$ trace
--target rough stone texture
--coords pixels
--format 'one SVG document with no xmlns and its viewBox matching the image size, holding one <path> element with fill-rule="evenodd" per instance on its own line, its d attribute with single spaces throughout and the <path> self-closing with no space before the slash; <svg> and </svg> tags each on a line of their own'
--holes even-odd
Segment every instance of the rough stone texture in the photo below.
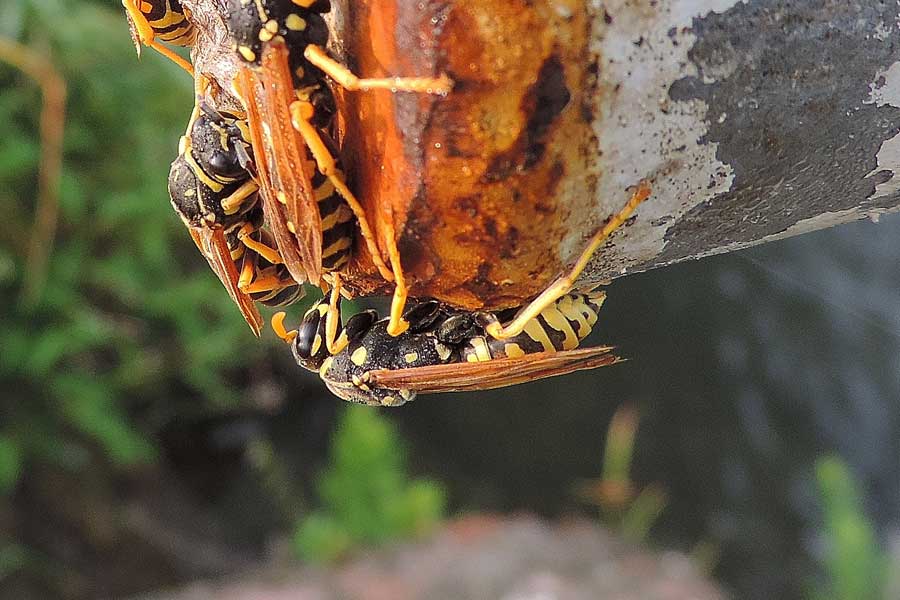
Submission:
<svg viewBox="0 0 900 600">
<path fill-rule="evenodd" d="M 827 0 L 622 0 L 584 2 L 573 0 L 428 0 L 416 3 L 391 0 L 334 0 L 333 50 L 359 73 L 369 76 L 450 74 L 458 85 L 445 99 L 382 92 L 342 94 L 345 163 L 381 241 L 396 236 L 416 295 L 429 295 L 467 308 L 517 305 L 537 293 L 571 261 L 598 226 L 628 198 L 628 189 L 646 177 L 655 191 L 630 225 L 617 233 L 590 265 L 583 278 L 589 282 L 734 249 L 897 209 L 900 187 L 894 174 L 900 166 L 900 6 L 891 2 Z M 223 83 L 232 67 L 220 34 L 211 34 L 193 52 L 200 69 Z M 376 277 L 362 251 L 348 285 L 361 293 L 390 292 L 391 286 Z M 214 30 L 220 0 L 184 0 Z"/>
<path fill-rule="evenodd" d="M 145 597 L 141 600 L 282 600 L 429 600 L 484 599 L 513 600 L 593 600 L 601 597 L 622 600 L 708 600 L 726 597 L 699 574 L 685 556 L 673 552 L 653 554 L 627 545 L 597 525 L 583 521 L 555 526 L 528 516 L 507 520 L 485 517 L 469 517 L 456 522 L 427 542 L 390 548 L 364 556 L 332 570 L 303 569 L 250 577 L 243 581 L 229 584 L 197 584 L 181 591 Z"/>
</svg>

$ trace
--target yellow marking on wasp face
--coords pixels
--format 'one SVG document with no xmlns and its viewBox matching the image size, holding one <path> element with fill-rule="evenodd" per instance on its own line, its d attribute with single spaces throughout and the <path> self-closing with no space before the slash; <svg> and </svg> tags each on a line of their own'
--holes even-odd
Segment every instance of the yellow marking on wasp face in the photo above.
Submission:
<svg viewBox="0 0 900 600">
<path fill-rule="evenodd" d="M 541 344 L 543 348 L 543 350 L 548 352 L 556 350 L 551 341 L 547 333 L 536 318 L 528 321 L 523 331 L 533 340 Z"/>
<path fill-rule="evenodd" d="M 287 28 L 292 31 L 302 31 L 306 29 L 307 25 L 306 21 L 298 15 L 291 13 L 287 18 L 285 23 Z"/>
<path fill-rule="evenodd" d="M 478 362 L 478 357 L 474 354 L 467 354 L 466 357 L 467 362 L 473 363 Z"/>
<path fill-rule="evenodd" d="M 412 392 L 408 389 L 404 388 L 402 388 L 398 390 L 399 394 L 403 399 L 407 401 L 410 400 L 413 396 Z"/>
<path fill-rule="evenodd" d="M 250 62 L 254 62 L 256 59 L 256 55 L 254 51 L 250 48 L 246 46 L 238 46 L 238 51 L 244 59 Z"/>
<path fill-rule="evenodd" d="M 269 19 L 265 24 L 264 29 L 273 34 L 277 34 L 279 27 L 277 21 L 273 19 Z"/>
<path fill-rule="evenodd" d="M 504 352 L 508 358 L 518 358 L 524 356 L 526 354 L 519 344 L 513 343 L 508 343 L 504 345 Z"/>
<path fill-rule="evenodd" d="M 271 40 L 274 36 L 272 32 L 265 28 L 259 29 L 258 37 L 261 42 L 267 42 Z"/>
<path fill-rule="evenodd" d="M 577 348 L 579 340 L 571 324 L 560 310 L 555 305 L 551 305 L 542 311 L 541 315 L 550 327 L 565 334 L 562 344 L 562 350 L 571 350 Z"/>
<path fill-rule="evenodd" d="M 241 119 L 237 119 L 234 124 L 237 126 L 241 134 L 243 141 L 249 140 L 250 138 L 249 126 L 246 120 Z"/>
<path fill-rule="evenodd" d="M 365 346 L 361 346 L 351 354 L 350 358 L 353 363 L 358 366 L 362 366 L 366 362 L 367 356 L 367 350 Z"/>
<path fill-rule="evenodd" d="M 321 348 L 322 344 L 322 336 L 317 333 L 314 339 L 311 350 L 311 356 L 315 356 Z"/>
<path fill-rule="evenodd" d="M 331 367 L 333 362 L 333 357 L 329 356 L 323 362 L 319 370 L 320 377 L 326 377 L 327 373 Z"/>
<path fill-rule="evenodd" d="M 407 364 L 411 364 L 415 362 L 419 359 L 419 354 L 416 352 L 411 352 L 404 355 L 404 360 L 405 360 Z"/>
<path fill-rule="evenodd" d="M 387 406 L 389 407 L 398 405 L 403 403 L 398 403 L 397 399 L 393 396 L 389 395 L 382 398 L 381 402 L 383 406 Z"/>
<path fill-rule="evenodd" d="M 474 356 L 476 361 L 488 361 L 492 359 L 490 351 L 486 341 L 483 337 L 476 337 L 471 339 L 469 343 L 473 352 L 473 353 L 468 356 Z"/>
<path fill-rule="evenodd" d="M 228 133 L 224 128 L 215 123 L 210 123 L 210 126 L 218 133 L 219 137 L 220 146 L 224 151 L 228 152 L 228 139 L 229 141 Z"/>
</svg>

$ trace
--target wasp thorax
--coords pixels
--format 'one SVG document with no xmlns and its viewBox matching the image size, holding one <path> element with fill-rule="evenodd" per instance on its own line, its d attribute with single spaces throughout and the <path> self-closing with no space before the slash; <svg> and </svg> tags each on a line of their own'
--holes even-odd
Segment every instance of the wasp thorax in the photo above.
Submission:
<svg viewBox="0 0 900 600">
<path fill-rule="evenodd" d="M 321 14 L 330 11 L 330 2 L 313 2 L 307 7 L 302 7 L 291 0 L 257 0 L 253 2 L 245 2 L 241 0 L 226 0 L 229 30 L 232 37 L 233 48 L 241 59 L 248 63 L 259 64 L 263 45 L 276 39 L 284 39 L 291 51 L 300 59 L 307 44 L 324 45 L 328 42 L 328 28 Z M 302 65 L 297 61 L 292 60 L 292 70 Z"/>
</svg>

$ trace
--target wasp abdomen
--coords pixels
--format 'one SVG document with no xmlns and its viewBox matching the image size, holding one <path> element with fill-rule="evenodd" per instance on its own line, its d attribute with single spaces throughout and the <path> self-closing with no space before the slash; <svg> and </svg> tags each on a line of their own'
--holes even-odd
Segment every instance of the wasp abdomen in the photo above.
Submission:
<svg viewBox="0 0 900 600">
<path fill-rule="evenodd" d="M 567 294 L 541 312 L 539 316 L 530 320 L 521 334 L 505 340 L 498 340 L 486 335 L 481 335 L 470 338 L 461 349 L 463 359 L 468 362 L 478 362 L 501 358 L 516 358 L 534 353 L 573 350 L 590 332 L 597 319 L 597 315 L 605 298 L 605 294 L 601 292 L 595 294 L 573 293 Z"/>
<path fill-rule="evenodd" d="M 339 195 L 330 179 L 316 171 L 312 181 L 321 219 L 322 241 L 322 266 L 325 271 L 339 271 L 346 265 L 352 252 L 355 229 L 354 224 L 354 215 L 344 199 Z"/>
<path fill-rule="evenodd" d="M 142 13 L 156 36 L 161 40 L 171 44 L 188 47 L 193 45 L 196 40 L 196 30 L 187 19 L 183 8 L 179 0 L 154 0 L 150 1 L 141 1 L 139 5 Z"/>
</svg>

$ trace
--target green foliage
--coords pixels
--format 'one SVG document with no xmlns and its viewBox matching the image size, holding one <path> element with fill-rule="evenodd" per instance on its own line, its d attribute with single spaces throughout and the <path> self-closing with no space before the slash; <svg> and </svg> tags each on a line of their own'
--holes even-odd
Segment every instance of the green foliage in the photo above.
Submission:
<svg viewBox="0 0 900 600">
<path fill-rule="evenodd" d="M 427 532 L 444 515 L 445 497 L 443 489 L 435 482 L 424 480 L 409 481 L 406 473 L 405 452 L 397 433 L 391 424 L 373 408 L 348 407 L 344 412 L 332 443 L 330 464 L 318 481 L 318 489 L 324 508 L 307 516 L 298 524 L 294 538 L 295 549 L 302 558 L 314 561 L 335 560 L 354 546 L 379 544 L 394 539 Z"/>
<path fill-rule="evenodd" d="M 578 486 L 577 492 L 585 501 L 598 505 L 603 520 L 627 539 L 636 542 L 644 542 L 649 535 L 651 527 L 657 522 L 666 506 L 667 496 L 664 489 L 658 484 L 652 484 L 637 490 L 631 478 L 631 472 L 635 449 L 635 440 L 639 423 L 639 415 L 633 407 L 625 405 L 614 414 L 607 431 L 604 450 L 602 471 L 599 479 L 588 481 Z"/>
<path fill-rule="evenodd" d="M 841 459 L 835 456 L 828 456 L 817 460 L 816 475 L 823 509 L 824 523 L 823 531 L 826 538 L 827 547 L 823 566 L 827 577 L 827 583 L 817 597 L 830 600 L 883 599 L 887 572 L 887 561 L 878 545 L 872 524 L 866 516 L 862 505 L 860 489 L 846 465 Z"/>
<path fill-rule="evenodd" d="M 112 464 L 126 466 L 154 459 L 156 452 L 148 433 L 182 407 L 172 405 L 172 399 L 188 397 L 196 414 L 238 404 L 241 399 L 234 382 L 248 366 L 261 359 L 266 347 L 256 342 L 170 208 L 166 188 L 168 169 L 192 106 L 192 81 L 180 69 L 150 50 L 138 62 L 119 2 L 79 0 L 6 0 L 0 3 L 0 33 L 50 56 L 67 83 L 68 91 L 59 226 L 50 260 L 47 281 L 35 303 L 16 302 L 27 276 L 25 256 L 34 216 L 41 143 L 39 138 L 40 88 L 14 67 L 0 62 L 0 202 L 4 216 L 0 223 L 0 314 L 0 410 L 0 493 L 10 490 L 31 460 L 48 461 L 73 469 L 83 468 L 98 451 Z"/>
</svg>

